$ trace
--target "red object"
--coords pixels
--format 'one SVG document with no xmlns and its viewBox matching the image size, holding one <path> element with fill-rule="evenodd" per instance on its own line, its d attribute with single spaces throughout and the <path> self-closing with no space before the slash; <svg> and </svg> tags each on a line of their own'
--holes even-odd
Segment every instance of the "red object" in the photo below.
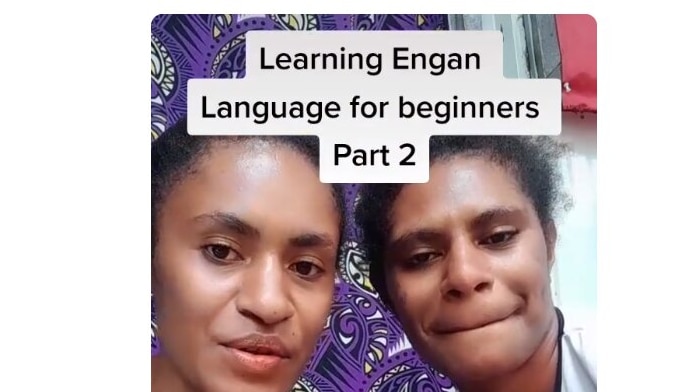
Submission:
<svg viewBox="0 0 699 392">
<path fill-rule="evenodd" d="M 556 26 L 561 56 L 561 64 L 563 104 L 563 110 L 581 113 L 597 113 L 597 50 L 596 39 L 597 31 L 595 19 L 589 15 L 556 15 Z"/>
</svg>

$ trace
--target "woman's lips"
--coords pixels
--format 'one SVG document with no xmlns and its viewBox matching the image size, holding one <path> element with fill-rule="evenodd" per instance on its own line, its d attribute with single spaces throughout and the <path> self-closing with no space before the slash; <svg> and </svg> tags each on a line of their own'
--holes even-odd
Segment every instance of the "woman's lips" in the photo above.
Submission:
<svg viewBox="0 0 699 392">
<path fill-rule="evenodd" d="M 246 372 L 258 374 L 266 374 L 276 369 L 282 362 L 290 357 L 290 352 L 279 337 L 272 335 L 251 334 L 222 344 L 234 366 L 240 368 Z"/>
</svg>

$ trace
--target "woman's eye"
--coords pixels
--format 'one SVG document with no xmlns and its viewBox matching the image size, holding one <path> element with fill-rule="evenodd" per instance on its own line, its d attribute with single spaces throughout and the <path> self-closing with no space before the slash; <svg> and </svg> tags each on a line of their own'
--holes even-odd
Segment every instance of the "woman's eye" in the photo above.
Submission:
<svg viewBox="0 0 699 392">
<path fill-rule="evenodd" d="M 318 266 L 311 262 L 307 261 L 302 261 L 295 263 L 291 266 L 291 270 L 302 277 L 307 278 L 311 278 L 316 276 L 323 272 Z"/>
<path fill-rule="evenodd" d="M 412 266 L 417 266 L 425 264 L 430 262 L 440 256 L 437 252 L 422 252 L 412 255 L 408 260 L 408 264 Z"/>
<path fill-rule="evenodd" d="M 208 245 L 204 248 L 206 253 L 218 262 L 226 262 L 233 261 L 240 258 L 239 254 L 229 246 L 220 244 L 211 244 L 213 245 Z"/>
<path fill-rule="evenodd" d="M 482 245 L 502 245 L 507 243 L 513 239 L 518 233 L 517 231 L 504 231 L 489 236 L 482 241 L 481 242 Z"/>
</svg>

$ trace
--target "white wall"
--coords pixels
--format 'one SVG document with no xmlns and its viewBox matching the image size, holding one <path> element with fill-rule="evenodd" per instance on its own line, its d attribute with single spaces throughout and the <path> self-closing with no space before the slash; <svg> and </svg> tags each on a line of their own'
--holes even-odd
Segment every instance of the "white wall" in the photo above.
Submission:
<svg viewBox="0 0 699 392">
<path fill-rule="evenodd" d="M 597 295 L 597 188 L 596 115 L 580 115 L 564 113 L 562 138 L 571 145 L 574 151 L 571 157 L 562 162 L 566 192 L 570 195 L 574 204 L 572 209 L 562 215 L 558 221 L 559 239 L 557 249 L 556 265 L 552 275 L 556 303 L 565 311 L 567 324 L 576 324 L 596 313 Z"/>
</svg>

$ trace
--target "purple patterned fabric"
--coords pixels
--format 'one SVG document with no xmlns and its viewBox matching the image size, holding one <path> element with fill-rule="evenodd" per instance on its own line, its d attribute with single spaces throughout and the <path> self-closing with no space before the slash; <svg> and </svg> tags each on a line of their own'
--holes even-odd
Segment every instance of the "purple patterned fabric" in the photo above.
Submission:
<svg viewBox="0 0 699 392">
<path fill-rule="evenodd" d="M 340 265 L 341 282 L 337 285 L 335 299 L 329 323 L 317 345 L 316 351 L 305 373 L 299 380 L 293 390 L 311 392 L 362 391 L 454 391 L 451 382 L 421 362 L 407 341 L 396 319 L 381 304 L 367 277 L 368 267 L 361 244 L 361 239 L 351 218 L 351 212 L 355 202 L 358 186 L 352 183 L 345 188 L 345 199 L 350 215 L 346 229 L 347 239 L 342 248 Z M 223 14 L 219 15 L 160 15 L 153 19 L 151 42 L 151 140 L 155 139 L 171 124 L 186 114 L 186 87 L 189 78 L 239 78 L 245 75 L 245 32 L 253 30 L 436 30 L 448 28 L 447 15 L 240 15 Z M 152 332 L 151 353 L 157 353 L 156 323 L 152 304 L 151 321 Z"/>
</svg>

